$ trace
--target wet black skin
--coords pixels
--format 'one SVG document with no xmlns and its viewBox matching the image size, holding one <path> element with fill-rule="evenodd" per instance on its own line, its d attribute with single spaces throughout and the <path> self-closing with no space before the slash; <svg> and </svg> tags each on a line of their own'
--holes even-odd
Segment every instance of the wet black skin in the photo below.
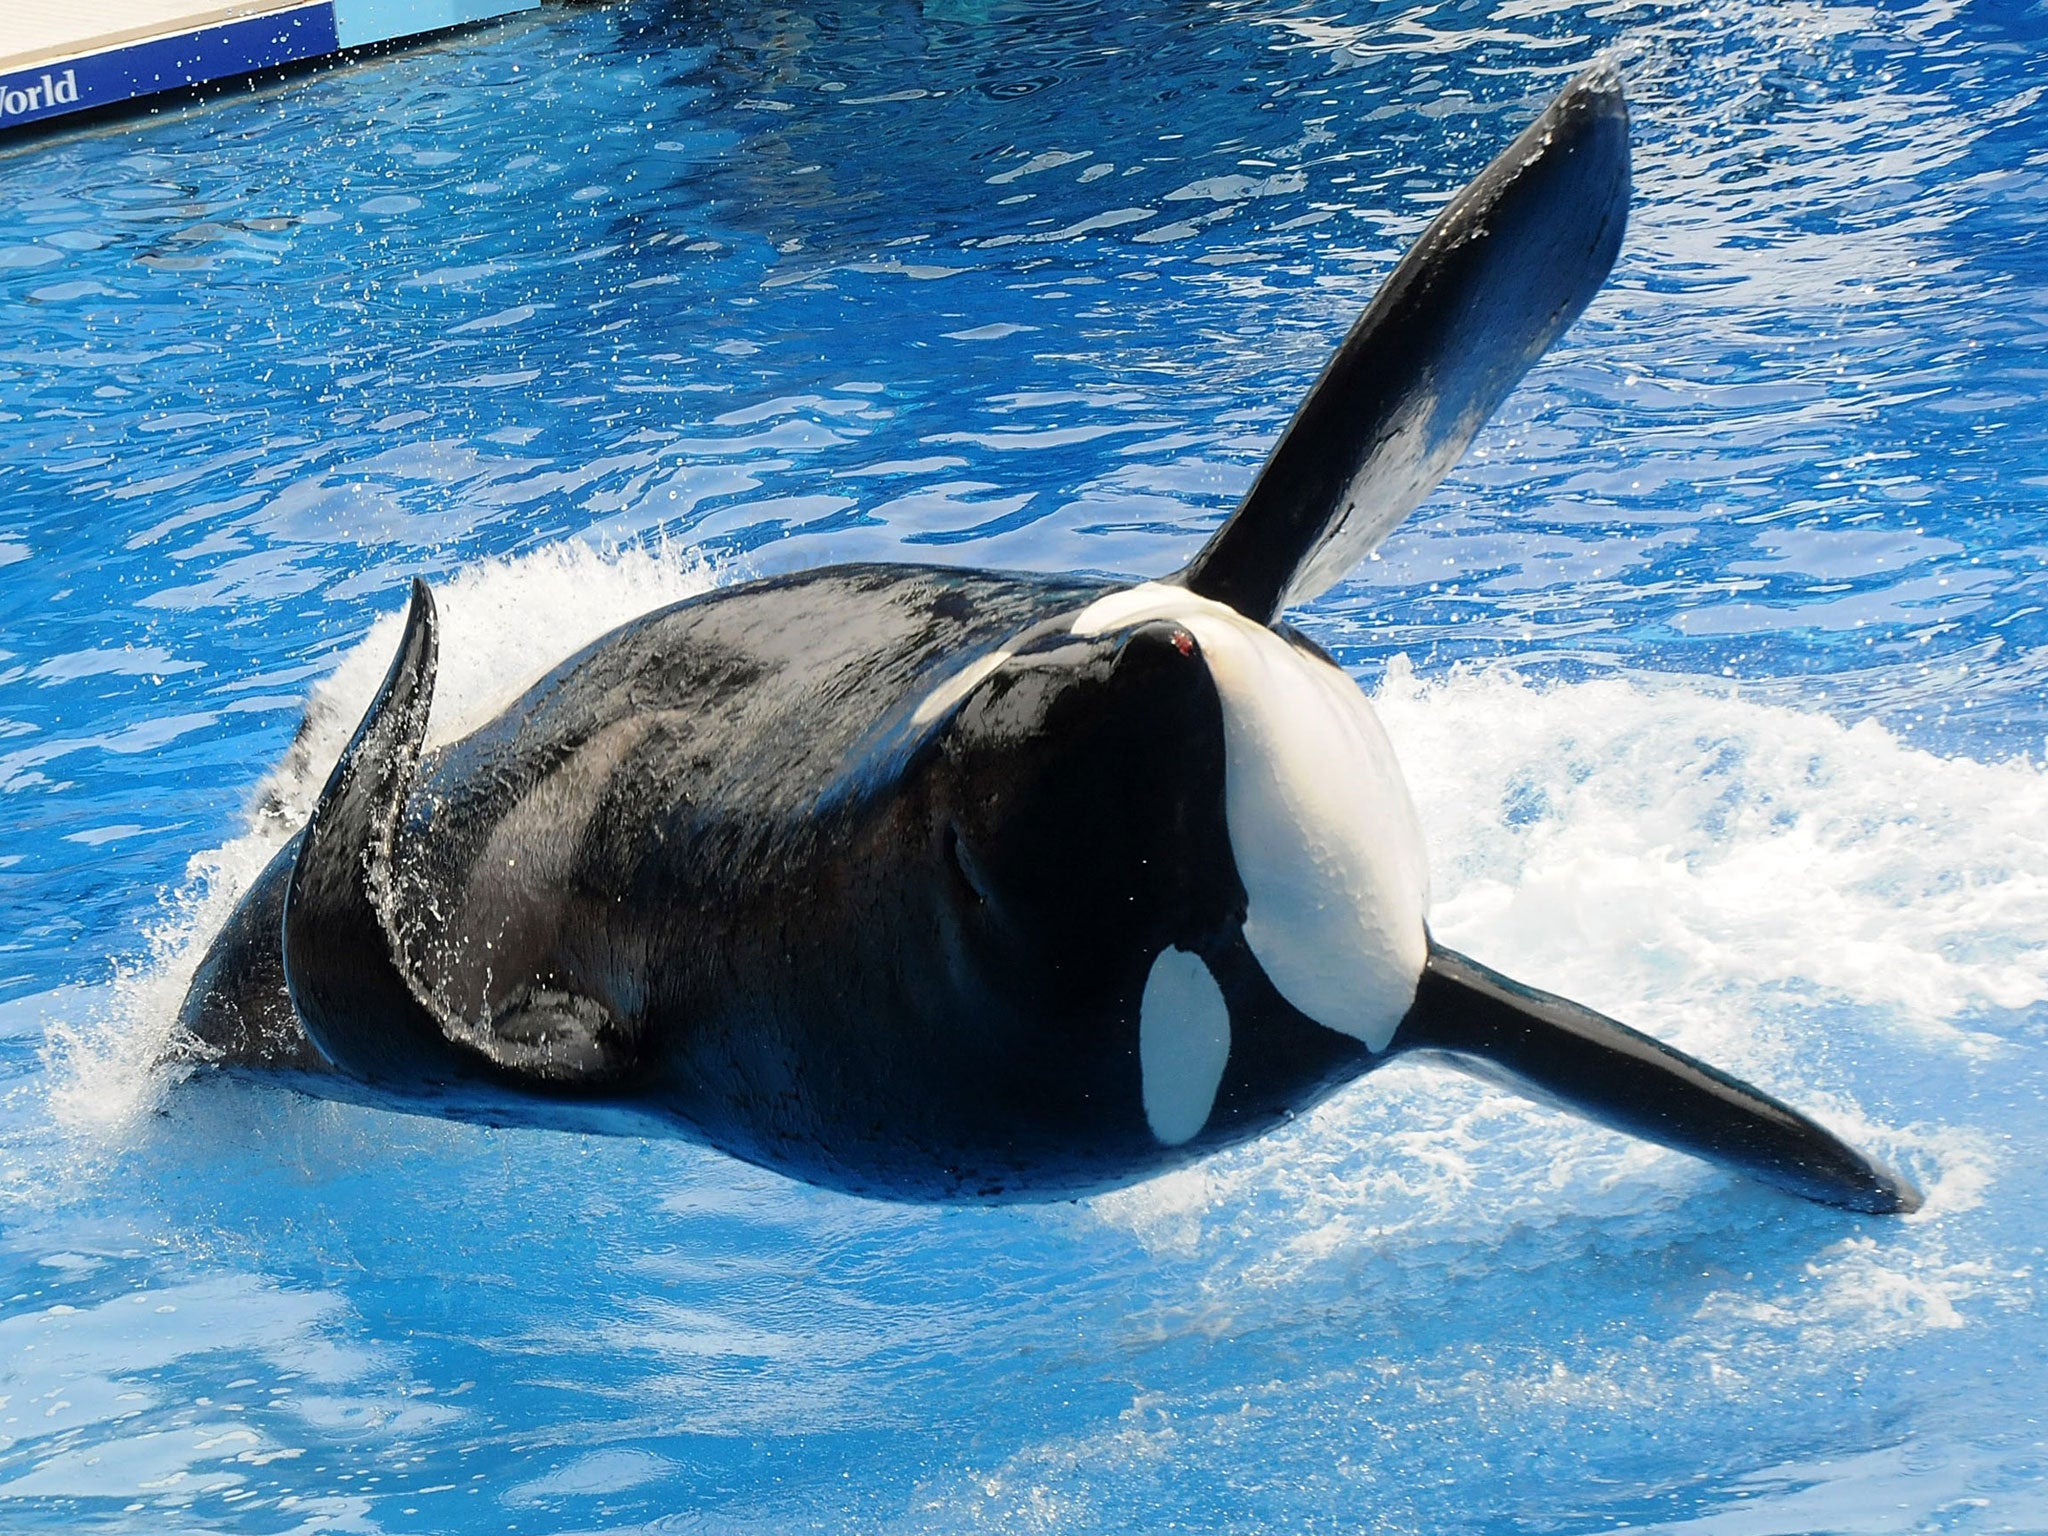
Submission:
<svg viewBox="0 0 2048 1536">
<path fill-rule="evenodd" d="M 213 1064 L 287 1071 L 312 1090 L 492 1122 L 676 1132 L 821 1185 L 898 1199 L 1044 1199 L 1118 1186 L 1258 1135 L 1396 1054 L 1431 1051 L 1617 1128 L 1734 1166 L 1805 1197 L 1870 1211 L 1912 1209 L 1913 1189 L 1778 1100 L 1573 1002 L 1528 989 L 1434 945 L 1413 1006 L 1384 1057 L 1305 1017 L 1280 998 L 1242 938 L 1246 899 L 1228 840 L 1221 707 L 1196 640 L 1169 620 L 1078 639 L 1071 616 L 1105 587 L 930 568 L 859 565 L 738 587 L 636 620 L 562 665 L 487 728 L 421 757 L 436 654 L 433 599 L 420 584 L 398 658 L 304 832 L 274 860 L 215 943 L 189 990 L 183 1022 Z M 1202 956 L 1226 997 L 1231 1051 L 1211 1115 L 1196 1138 L 1169 1148 L 1146 1125 L 1138 1051 L 1140 1001 L 1150 964 L 1169 944 Z M 1005 640 L 1016 655 L 951 709 L 921 724 L 914 712 L 935 686 Z M 829 639 L 805 645 L 804 629 L 823 617 Z"/>
<path fill-rule="evenodd" d="M 330 1055 L 375 1096 L 493 1120 L 600 1121 L 574 1112 L 623 1104 L 741 1157 L 837 1187 L 900 1198 L 1047 1197 L 1117 1186 L 1263 1132 L 1372 1065 L 1362 1045 L 1308 1021 L 1277 995 L 1242 942 L 1244 903 L 1224 824 L 1221 707 L 1193 637 L 1163 621 L 1084 641 L 1065 622 L 1105 587 L 936 569 L 868 565 L 741 586 L 640 619 L 557 669 L 489 727 L 422 759 L 403 804 L 392 863 L 398 949 L 413 992 L 365 1049 L 347 1022 L 312 1043 L 270 956 L 299 842 L 281 852 L 216 945 L 187 1001 L 187 1025 L 226 1062 L 321 1074 Z M 1232 1057 L 1207 1128 L 1185 1147 L 1162 1147 L 1143 1119 L 1138 1007 L 1149 965 L 1169 943 L 1204 956 L 1232 1009 Z M 940 721 L 920 728 L 910 715 L 936 682 L 1021 632 L 1020 655 Z M 324 961 L 345 979 L 351 1016 L 365 981 L 393 968 L 392 948 L 374 927 Z M 392 1054 L 388 1036 L 410 1030 L 428 1044 Z M 554 1030 L 553 1054 L 516 1048 Z M 560 997 L 580 1005 L 565 1032 Z"/>
<path fill-rule="evenodd" d="M 907 566 L 847 566 L 735 587 L 633 621 L 570 658 L 489 726 L 423 755 L 437 649 L 432 598 L 417 582 L 399 655 L 307 824 L 250 891 L 199 967 L 182 1014 L 200 1060 L 287 1075 L 311 1091 L 495 1121 L 686 1134 L 817 1184 L 902 1199 L 1055 1197 L 1120 1185 L 1259 1134 L 1385 1060 L 1287 1005 L 1242 939 L 1245 899 L 1225 823 L 1222 709 L 1194 637 L 1169 621 L 1078 639 L 1070 620 L 1110 584 Z M 1621 241 L 1629 195 L 1628 116 L 1617 77 L 1598 67 L 1577 80 L 1433 222 L 1341 344 L 1238 509 L 1174 581 L 1262 625 L 1335 580 L 1434 485 L 1507 391 L 1599 289 Z M 1781 1102 L 1581 1005 L 1528 988 L 1435 945 L 1388 1054 L 1428 1050 L 1619 1129 L 1731 1166 L 1804 1197 L 1868 1212 L 1913 1210 L 1913 1187 Z M 1146 1125 L 1138 1047 L 1140 1003 L 1149 967 L 1169 944 L 1200 956 L 1226 998 L 1231 1046 L 1212 1114 L 1191 1142 L 1164 1147 Z M 948 708 L 917 713 L 943 684 L 1000 646 L 1017 655 Z"/>
</svg>

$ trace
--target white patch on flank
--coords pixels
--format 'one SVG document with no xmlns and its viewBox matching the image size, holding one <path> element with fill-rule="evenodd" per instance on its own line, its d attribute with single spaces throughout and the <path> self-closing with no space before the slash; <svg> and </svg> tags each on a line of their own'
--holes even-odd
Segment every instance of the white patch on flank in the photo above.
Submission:
<svg viewBox="0 0 2048 1536">
<path fill-rule="evenodd" d="M 1163 1145 L 1182 1145 L 1200 1132 L 1208 1120 L 1231 1048 L 1228 1007 L 1209 969 L 1199 956 L 1169 946 L 1158 955 L 1149 973 L 1141 1002 L 1140 1041 L 1143 1104 L 1149 1128 Z"/>
<path fill-rule="evenodd" d="M 919 704 L 913 714 L 913 722 L 921 727 L 939 718 L 960 701 L 977 685 L 1011 658 L 1012 653 L 1007 649 L 999 649 L 974 662 L 939 685 Z"/>
<path fill-rule="evenodd" d="M 1086 636 L 1162 618 L 1183 624 L 1197 640 L 1223 705 L 1226 769 L 1226 815 L 1232 849 L 1249 900 L 1244 936 L 1271 982 L 1289 1003 L 1317 1022 L 1383 1052 L 1411 1004 L 1426 958 L 1427 864 L 1419 825 L 1395 756 L 1366 699 L 1348 675 L 1229 608 L 1176 587 L 1148 583 L 1102 598 L 1077 615 L 1072 632 Z"/>
</svg>

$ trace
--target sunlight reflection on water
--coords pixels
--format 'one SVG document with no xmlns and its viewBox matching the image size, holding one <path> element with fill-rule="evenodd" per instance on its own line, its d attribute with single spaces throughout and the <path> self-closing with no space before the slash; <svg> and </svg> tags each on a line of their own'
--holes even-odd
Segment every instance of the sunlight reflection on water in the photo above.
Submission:
<svg viewBox="0 0 2048 1536">
<path fill-rule="evenodd" d="M 1468 11 L 955 3 L 804 14 L 648 2 L 490 27 L 200 107 L 1 153 L 0 885 L 9 901 L 0 1025 L 0 1524 L 24 1530 L 1350 1530 L 1990 1531 L 2041 1526 L 2039 1240 L 2043 871 L 2040 391 L 2040 17 L 2001 6 L 1505 5 Z M 590 634 L 711 581 L 864 557 L 1154 575 L 1180 564 L 1235 499 L 1328 350 L 1409 237 L 1565 76 L 1608 46 L 1627 56 L 1638 143 L 1634 222 L 1613 282 L 1406 529 L 1300 621 L 1376 688 L 1433 844 L 1441 933 L 1763 1080 L 1910 1168 L 1931 1190 L 1919 1217 L 1877 1224 L 1820 1211 L 1419 1068 L 1397 1067 L 1258 1145 L 1117 1196 L 1040 1210 L 898 1209 L 818 1193 L 685 1145 L 476 1130 L 215 1082 L 167 1088 L 134 1064 L 178 992 L 180 955 L 287 828 L 243 824 L 322 677 L 328 751 L 382 668 L 404 583 L 427 574 L 451 614 L 437 732 L 458 730 Z"/>
</svg>

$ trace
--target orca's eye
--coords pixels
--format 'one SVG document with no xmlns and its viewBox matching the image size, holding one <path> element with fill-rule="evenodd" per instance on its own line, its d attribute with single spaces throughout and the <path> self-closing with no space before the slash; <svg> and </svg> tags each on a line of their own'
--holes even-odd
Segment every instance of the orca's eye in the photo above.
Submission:
<svg viewBox="0 0 2048 1536">
<path fill-rule="evenodd" d="M 949 821 L 945 833 L 945 844 L 947 856 L 957 877 L 979 905 L 988 905 L 990 898 L 989 884 L 959 832 L 957 823 Z"/>
<path fill-rule="evenodd" d="M 1200 648 L 1194 636 L 1186 626 L 1170 619 L 1153 619 L 1133 627 L 1122 636 L 1120 650 L 1122 658 L 1138 655 L 1161 656 L 1169 652 L 1181 659 L 1193 659 L 1199 656 Z"/>
</svg>

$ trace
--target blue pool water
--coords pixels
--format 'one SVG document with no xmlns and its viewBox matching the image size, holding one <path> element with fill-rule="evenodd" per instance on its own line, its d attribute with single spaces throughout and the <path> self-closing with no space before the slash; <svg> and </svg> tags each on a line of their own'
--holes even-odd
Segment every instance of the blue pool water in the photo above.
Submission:
<svg viewBox="0 0 2048 1536">
<path fill-rule="evenodd" d="M 2048 1074 L 2048 244 L 2047 14 L 2026 4 L 1032 4 L 954 0 L 784 10 L 718 1 L 569 10 L 0 154 L 0 1530 L 77 1532 L 1083 1531 L 1860 1533 L 2047 1531 Z M 304 805 L 387 657 L 408 578 L 435 581 L 447 621 L 435 734 L 456 735 L 571 648 L 639 610 L 738 577 L 860 557 L 1157 575 L 1183 562 L 1241 491 L 1315 369 L 1405 242 L 1572 71 L 1609 48 L 1626 59 L 1637 132 L 1637 209 L 1613 282 L 1382 554 L 1299 618 L 1374 691 L 1429 830 L 1442 938 L 1755 1077 L 1911 1171 L 1930 1192 L 1919 1216 L 1887 1222 L 1818 1209 L 1421 1067 L 1394 1067 L 1270 1139 L 1185 1174 L 1084 1203 L 1006 1210 L 895 1208 L 811 1190 L 687 1145 L 458 1127 L 153 1069 L 194 952 Z M 285 756 L 310 696 L 310 753 Z"/>
</svg>

